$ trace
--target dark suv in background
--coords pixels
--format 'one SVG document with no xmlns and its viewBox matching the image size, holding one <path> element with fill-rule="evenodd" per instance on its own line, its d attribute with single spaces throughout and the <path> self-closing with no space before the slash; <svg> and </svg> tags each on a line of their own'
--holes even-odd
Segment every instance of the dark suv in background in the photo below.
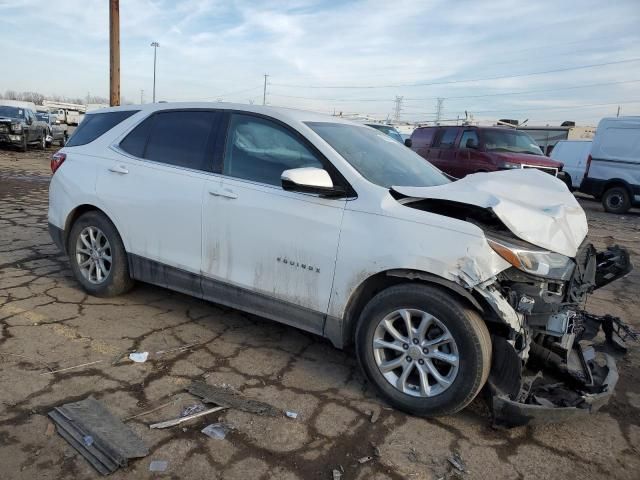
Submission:
<svg viewBox="0 0 640 480">
<path fill-rule="evenodd" d="M 404 143 L 417 153 L 444 172 L 456 178 L 461 178 L 471 173 L 524 168 L 537 168 L 564 179 L 563 164 L 545 156 L 532 138 L 524 132 L 504 127 L 450 126 L 437 126 L 435 127 L 418 127 Z"/>
<path fill-rule="evenodd" d="M 23 151 L 27 151 L 28 145 L 35 144 L 40 149 L 44 150 L 46 146 L 47 126 L 44 122 L 38 120 L 33 110 L 26 108 L 15 106 L 0 105 L 0 145 L 9 145 L 17 147 Z"/>
</svg>

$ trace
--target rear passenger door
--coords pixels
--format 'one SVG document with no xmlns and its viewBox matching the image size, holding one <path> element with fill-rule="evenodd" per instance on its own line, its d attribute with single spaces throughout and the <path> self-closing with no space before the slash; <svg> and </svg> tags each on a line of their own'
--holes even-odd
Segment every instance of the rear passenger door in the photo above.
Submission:
<svg viewBox="0 0 640 480">
<path fill-rule="evenodd" d="M 213 180 L 207 185 L 203 213 L 203 289 L 205 297 L 317 333 L 321 333 L 329 301 L 337 252 L 340 227 L 346 200 L 282 190 L 280 177 L 284 170 L 303 167 L 325 168 L 327 160 L 301 135 L 288 126 L 269 118 L 245 113 L 230 113 L 224 158 L 222 186 Z"/>
<path fill-rule="evenodd" d="M 215 135 L 220 117 L 219 112 L 204 110 L 169 110 L 156 113 L 145 119 L 121 140 L 118 146 L 112 147 L 113 155 L 97 176 L 97 194 L 118 218 L 132 263 L 134 277 L 153 283 L 167 286 L 190 293 L 200 293 L 199 275 L 201 264 L 202 233 L 201 228 L 202 199 L 205 182 L 212 170 Z M 175 267 L 168 270 L 165 266 Z"/>
<path fill-rule="evenodd" d="M 455 148 L 455 144 L 459 129 L 458 127 L 441 127 L 437 133 L 431 151 L 431 158 L 433 159 L 433 163 L 444 172 L 450 175 L 457 176 L 453 173 L 455 170 L 455 161 L 456 155 Z"/>
</svg>

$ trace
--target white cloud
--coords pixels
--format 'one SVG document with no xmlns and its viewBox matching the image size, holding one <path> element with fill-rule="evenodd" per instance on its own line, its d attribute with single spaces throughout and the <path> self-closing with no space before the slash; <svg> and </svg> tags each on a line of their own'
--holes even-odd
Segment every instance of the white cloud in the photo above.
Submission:
<svg viewBox="0 0 640 480">
<path fill-rule="evenodd" d="M 399 84 L 510 75 L 640 57 L 640 37 L 636 24 L 640 8 L 636 0 L 604 3 L 598 0 L 562 2 L 524 2 L 505 0 L 491 2 L 395 1 L 364 0 L 352 2 L 308 0 L 289 1 L 161 0 L 131 0 L 121 2 L 121 63 L 123 96 L 136 101 L 144 88 L 147 100 L 151 97 L 152 59 L 151 41 L 158 41 L 158 97 L 162 99 L 214 99 L 227 92 L 238 92 L 224 98 L 235 101 L 261 100 L 262 74 L 270 74 L 270 103 L 327 111 L 340 110 L 386 115 L 392 111 L 394 95 L 426 99 L 405 101 L 403 117 L 419 119 L 435 111 L 435 98 L 557 88 L 586 84 L 640 79 L 640 62 L 543 75 L 435 86 L 374 89 L 321 89 L 284 87 L 279 85 L 370 85 Z M 4 55 L 0 89 L 31 90 L 75 96 L 91 94 L 108 96 L 108 3 L 104 0 L 81 0 L 0 2 L 0 36 Z M 498 110 L 492 118 L 521 112 L 541 121 L 564 114 L 558 108 L 580 107 L 566 113 L 592 123 L 609 111 L 609 107 L 581 107 L 588 104 L 640 100 L 638 84 L 631 83 L 520 96 L 503 96 L 445 100 L 445 113 Z M 623 111 L 638 112 L 640 104 L 629 104 Z M 357 101 L 349 99 L 381 99 L 377 101 Z"/>
</svg>

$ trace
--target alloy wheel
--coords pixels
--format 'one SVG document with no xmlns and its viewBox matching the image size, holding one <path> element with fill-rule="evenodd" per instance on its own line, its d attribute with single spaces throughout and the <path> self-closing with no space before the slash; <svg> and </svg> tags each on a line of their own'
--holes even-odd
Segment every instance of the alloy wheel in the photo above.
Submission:
<svg viewBox="0 0 640 480">
<path fill-rule="evenodd" d="M 390 384 L 405 394 L 417 397 L 432 397 L 440 394 L 451 386 L 459 372 L 459 358 L 457 345 L 449 329 L 439 320 L 427 312 L 416 309 L 398 309 L 385 316 L 379 323 L 373 335 L 373 349 L 375 361 L 381 373 Z"/>
<path fill-rule="evenodd" d="M 107 238 L 101 230 L 94 226 L 88 226 L 83 229 L 78 236 L 76 243 L 76 261 L 79 269 L 84 278 L 93 284 L 101 284 L 108 278 L 112 267 L 112 255 L 111 246 Z"/>
</svg>

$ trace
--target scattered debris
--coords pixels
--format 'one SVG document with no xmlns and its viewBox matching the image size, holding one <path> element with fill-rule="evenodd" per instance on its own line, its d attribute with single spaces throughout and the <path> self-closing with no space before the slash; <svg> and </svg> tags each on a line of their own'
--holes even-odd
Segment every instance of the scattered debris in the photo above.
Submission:
<svg viewBox="0 0 640 480">
<path fill-rule="evenodd" d="M 168 402 L 164 404 L 149 410 L 124 418 L 122 422 L 126 422 L 130 420 L 138 417 L 145 416 L 149 414 L 164 408 L 168 406 L 173 404 L 175 402 L 171 401 L 173 402 Z"/>
<path fill-rule="evenodd" d="M 134 352 L 129 354 L 129 359 L 137 363 L 144 363 L 148 359 L 149 353 L 147 352 Z"/>
<path fill-rule="evenodd" d="M 375 458 L 372 456 L 364 456 L 366 457 L 362 457 L 357 461 L 361 464 L 367 463 Z"/>
<path fill-rule="evenodd" d="M 196 343 L 193 343 L 189 344 L 164 350 L 160 350 L 154 353 L 157 355 L 163 355 L 169 353 L 180 353 L 187 350 L 191 348 L 202 344 L 207 342 L 200 342 Z"/>
<path fill-rule="evenodd" d="M 297 419 L 298 415 L 298 413 L 293 411 L 286 411 L 285 413 L 288 418 Z"/>
<path fill-rule="evenodd" d="M 95 361 L 78 365 L 57 370 L 53 370 L 48 372 L 44 372 L 39 375 L 44 375 L 53 374 L 66 371 L 83 367 L 96 364 L 102 362 L 102 360 L 99 360 Z"/>
<path fill-rule="evenodd" d="M 380 414 L 380 411 L 378 410 L 375 411 L 374 410 L 370 418 L 370 422 L 373 424 L 374 423 L 376 423 L 379 418 Z"/>
<path fill-rule="evenodd" d="M 341 470 L 333 469 L 332 473 L 333 477 L 333 480 L 341 480 L 342 476 Z"/>
<path fill-rule="evenodd" d="M 49 422 L 45 430 L 45 436 L 49 437 L 52 436 L 55 431 L 55 427 L 54 424 Z"/>
<path fill-rule="evenodd" d="M 452 456 L 447 459 L 450 464 L 456 469 L 461 472 L 466 473 L 468 473 L 466 466 L 459 453 L 455 452 Z"/>
<path fill-rule="evenodd" d="M 224 439 L 228 432 L 232 430 L 232 427 L 226 424 L 220 423 L 215 423 L 207 426 L 200 431 L 211 438 L 216 439 Z"/>
<path fill-rule="evenodd" d="M 55 422 L 58 433 L 94 467 L 99 472 L 104 475 L 112 473 L 120 467 L 126 466 L 129 459 L 148 456 L 148 449 L 141 439 L 119 419 L 109 412 L 101 402 L 91 396 L 81 401 L 67 404 L 54 408 L 48 415 Z"/>
<path fill-rule="evenodd" d="M 162 422 L 151 424 L 149 428 L 156 429 L 161 429 L 170 427 L 178 425 L 186 421 L 205 415 L 229 408 L 225 406 L 219 406 L 183 417 L 180 417 Z"/>
<path fill-rule="evenodd" d="M 205 406 L 201 404 L 195 404 L 184 408 L 180 414 L 180 417 L 185 417 L 202 411 L 205 410 Z"/>
<path fill-rule="evenodd" d="M 201 382 L 194 382 L 185 389 L 190 393 L 201 398 L 204 403 L 212 403 L 259 415 L 274 416 L 279 416 L 282 414 L 280 410 L 266 403 L 259 401 L 245 398 L 234 392 L 218 386 L 214 386 Z"/>
<path fill-rule="evenodd" d="M 0 352 L 0 355 L 5 356 L 9 356 L 26 359 L 27 360 L 34 363 L 38 363 L 44 366 L 50 371 L 52 371 L 52 369 L 48 364 L 43 361 L 27 356 L 19 354 L 10 353 L 4 352 Z"/>
<path fill-rule="evenodd" d="M 149 471 L 154 472 L 163 472 L 167 470 L 168 466 L 168 461 L 164 460 L 155 460 L 150 462 L 149 467 Z"/>
</svg>

